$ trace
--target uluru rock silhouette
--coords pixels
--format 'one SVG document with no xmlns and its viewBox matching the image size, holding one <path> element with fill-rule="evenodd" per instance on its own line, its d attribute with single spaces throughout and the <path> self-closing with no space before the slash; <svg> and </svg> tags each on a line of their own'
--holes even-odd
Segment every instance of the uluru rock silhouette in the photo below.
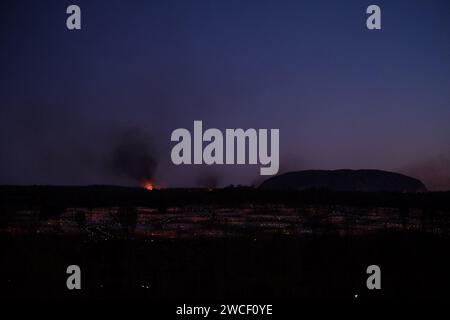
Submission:
<svg viewBox="0 0 450 320">
<path fill-rule="evenodd" d="M 379 170 L 358 170 L 342 169 L 340 170 L 309 170 L 285 173 L 265 180 L 260 186 L 261 189 L 272 190 L 296 190 L 319 189 L 325 189 L 335 191 L 350 191 L 373 192 L 423 192 L 428 190 L 420 180 L 402 174 Z"/>
</svg>

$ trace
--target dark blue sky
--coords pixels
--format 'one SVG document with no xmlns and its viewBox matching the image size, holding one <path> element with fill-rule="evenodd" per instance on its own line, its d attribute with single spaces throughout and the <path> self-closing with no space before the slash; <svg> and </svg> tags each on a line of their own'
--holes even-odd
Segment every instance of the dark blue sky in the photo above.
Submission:
<svg viewBox="0 0 450 320">
<path fill-rule="evenodd" d="M 195 185 L 209 179 L 221 185 L 232 183 L 252 183 L 258 181 L 259 166 L 174 167 L 170 161 L 170 132 L 179 127 L 192 128 L 193 120 L 203 120 L 205 127 L 230 128 L 280 128 L 280 153 L 281 171 L 303 169 L 374 168 L 398 171 L 420 177 L 431 189 L 450 189 L 450 5 L 448 1 L 405 0 L 401 1 L 280 1 L 246 0 L 114 1 L 30 1 L 1 1 L 0 104 L 0 184 L 89 184 L 108 183 L 132 185 L 136 183 L 129 174 L 111 169 L 111 155 L 125 137 L 134 136 L 132 144 L 145 149 L 158 163 L 154 180 L 165 186 Z M 365 25 L 366 9 L 369 4 L 378 4 L 382 11 L 382 31 L 368 31 Z M 65 28 L 66 6 L 78 4 L 82 11 L 82 31 L 70 31 Z"/>
</svg>

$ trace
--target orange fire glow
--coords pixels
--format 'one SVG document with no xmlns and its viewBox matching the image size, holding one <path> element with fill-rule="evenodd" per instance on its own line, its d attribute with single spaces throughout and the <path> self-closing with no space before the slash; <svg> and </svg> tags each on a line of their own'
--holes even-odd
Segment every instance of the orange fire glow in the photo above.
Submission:
<svg viewBox="0 0 450 320">
<path fill-rule="evenodd" d="M 144 183 L 144 188 L 150 191 L 153 190 L 154 187 L 152 183 L 148 182 Z"/>
</svg>

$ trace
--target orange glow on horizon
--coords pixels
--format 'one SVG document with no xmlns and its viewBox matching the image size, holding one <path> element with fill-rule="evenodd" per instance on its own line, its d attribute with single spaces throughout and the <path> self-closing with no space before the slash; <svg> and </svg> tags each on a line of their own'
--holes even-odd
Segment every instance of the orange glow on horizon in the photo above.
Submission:
<svg viewBox="0 0 450 320">
<path fill-rule="evenodd" d="M 152 191 L 154 188 L 153 184 L 149 182 L 145 182 L 147 183 L 144 183 L 144 188 L 150 191 Z"/>
</svg>

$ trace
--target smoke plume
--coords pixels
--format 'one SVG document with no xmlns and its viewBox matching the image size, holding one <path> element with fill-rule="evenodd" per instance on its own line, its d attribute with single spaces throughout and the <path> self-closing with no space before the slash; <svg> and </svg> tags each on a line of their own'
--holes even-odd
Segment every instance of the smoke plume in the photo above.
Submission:
<svg viewBox="0 0 450 320">
<path fill-rule="evenodd" d="M 218 174 L 213 172 L 209 170 L 202 170 L 196 178 L 195 183 L 197 187 L 208 188 L 216 188 L 218 187 L 220 182 L 220 178 Z"/>
<path fill-rule="evenodd" d="M 157 161 L 154 155 L 154 150 L 150 144 L 148 138 L 144 135 L 142 131 L 133 129 L 134 130 L 128 130 L 119 135 L 117 141 L 113 146 L 110 167 L 112 173 L 119 177 L 125 177 L 141 184 L 152 181 L 157 167 Z"/>
</svg>

